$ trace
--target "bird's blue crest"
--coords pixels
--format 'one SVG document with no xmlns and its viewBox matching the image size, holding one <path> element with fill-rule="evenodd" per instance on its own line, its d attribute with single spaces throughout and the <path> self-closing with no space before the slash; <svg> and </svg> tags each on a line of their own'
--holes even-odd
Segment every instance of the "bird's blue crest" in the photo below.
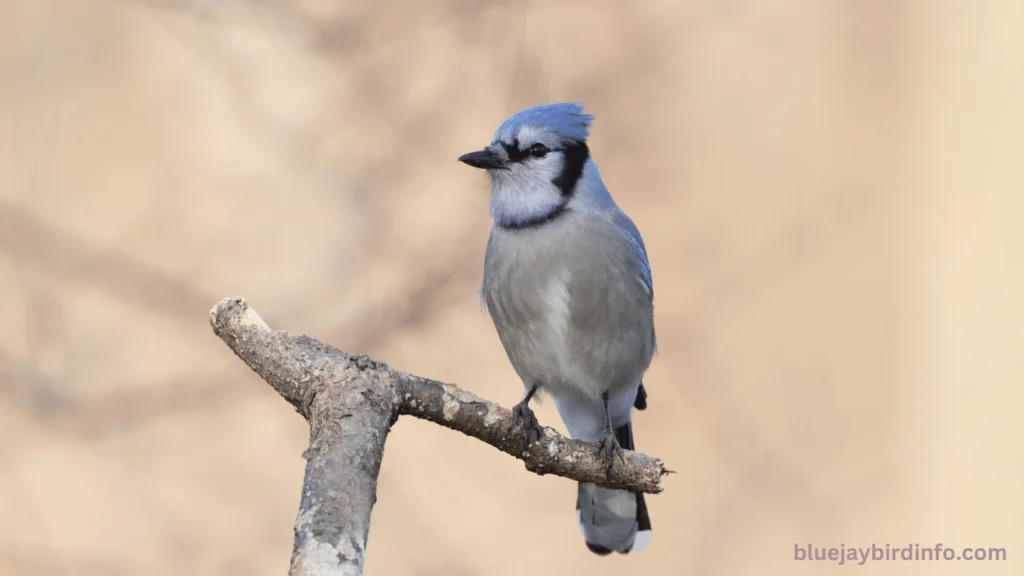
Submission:
<svg viewBox="0 0 1024 576">
<path fill-rule="evenodd" d="M 524 125 L 531 125 L 548 129 L 567 140 L 585 140 L 589 134 L 589 126 L 593 119 L 593 115 L 583 113 L 583 105 L 575 103 L 558 103 L 536 106 L 522 110 L 511 116 L 500 125 L 495 134 L 495 141 L 503 141 L 510 142 Z"/>
</svg>

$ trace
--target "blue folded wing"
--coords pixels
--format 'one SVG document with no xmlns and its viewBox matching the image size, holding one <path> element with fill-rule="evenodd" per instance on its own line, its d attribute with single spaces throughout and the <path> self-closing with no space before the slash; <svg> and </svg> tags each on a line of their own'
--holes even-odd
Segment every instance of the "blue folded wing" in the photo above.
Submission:
<svg viewBox="0 0 1024 576">
<path fill-rule="evenodd" d="M 633 221 L 624 213 L 620 211 L 617 218 L 619 226 L 621 227 L 633 244 L 634 254 L 637 260 L 639 269 L 641 276 L 640 280 L 646 287 L 648 292 L 652 299 L 654 295 L 652 274 L 645 246 L 641 234 Z"/>
</svg>

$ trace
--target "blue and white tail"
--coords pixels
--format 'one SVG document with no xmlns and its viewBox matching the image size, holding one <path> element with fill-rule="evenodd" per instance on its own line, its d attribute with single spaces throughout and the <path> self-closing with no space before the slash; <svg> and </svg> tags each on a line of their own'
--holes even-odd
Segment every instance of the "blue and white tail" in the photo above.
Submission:
<svg viewBox="0 0 1024 576">
<path fill-rule="evenodd" d="M 641 550 L 650 542 L 652 534 L 651 525 L 645 501 L 644 494 L 620 490 L 610 490 L 591 483 L 579 483 L 576 513 L 581 532 L 589 549 L 597 555 L 607 555 L 614 551 L 624 554 Z M 616 438 L 623 449 L 634 450 L 631 424 L 628 423 L 613 430 Z"/>
</svg>

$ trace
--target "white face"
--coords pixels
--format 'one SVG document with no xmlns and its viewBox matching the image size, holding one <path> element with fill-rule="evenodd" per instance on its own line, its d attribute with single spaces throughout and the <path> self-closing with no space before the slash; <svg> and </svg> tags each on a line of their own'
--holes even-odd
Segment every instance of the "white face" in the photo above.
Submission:
<svg viewBox="0 0 1024 576">
<path fill-rule="evenodd" d="M 509 161 L 507 169 L 488 170 L 492 189 L 491 204 L 491 214 L 498 223 L 520 222 L 543 216 L 558 208 L 564 201 L 561 190 L 552 182 L 564 171 L 565 155 L 560 149 L 560 142 L 552 133 L 530 126 L 523 126 L 512 142 L 495 142 L 491 147 Z"/>
</svg>

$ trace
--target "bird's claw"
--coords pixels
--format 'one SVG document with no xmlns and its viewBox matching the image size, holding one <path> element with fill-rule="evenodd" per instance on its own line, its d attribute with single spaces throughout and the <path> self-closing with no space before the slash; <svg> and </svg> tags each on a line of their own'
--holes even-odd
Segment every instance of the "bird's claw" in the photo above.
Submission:
<svg viewBox="0 0 1024 576">
<path fill-rule="evenodd" d="M 606 428 L 602 433 L 598 442 L 599 452 L 599 456 L 603 455 L 605 460 L 606 476 L 610 477 L 614 462 L 615 455 L 617 455 L 622 464 L 625 465 L 624 452 L 612 430 Z"/>
<path fill-rule="evenodd" d="M 542 435 L 542 430 L 533 411 L 526 402 L 521 402 L 513 407 L 512 412 L 513 418 L 510 430 L 513 430 L 517 425 L 521 425 L 524 450 L 529 447 L 532 442 L 536 442 Z"/>
</svg>

